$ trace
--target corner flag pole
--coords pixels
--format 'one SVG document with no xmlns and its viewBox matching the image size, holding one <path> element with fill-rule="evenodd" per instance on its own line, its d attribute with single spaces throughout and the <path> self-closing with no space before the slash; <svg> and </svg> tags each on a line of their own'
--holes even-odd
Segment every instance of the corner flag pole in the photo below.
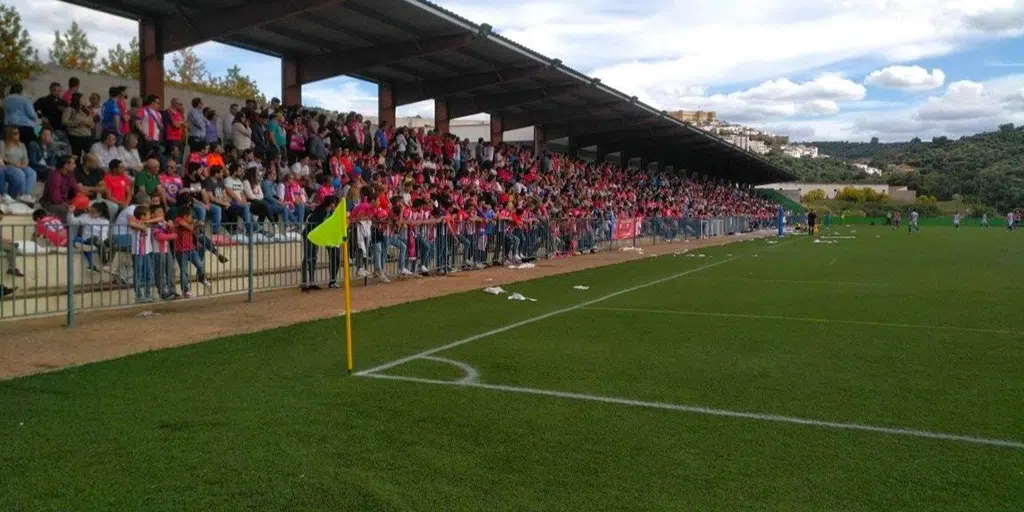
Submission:
<svg viewBox="0 0 1024 512">
<path fill-rule="evenodd" d="M 344 275 L 343 280 L 344 300 L 345 320 L 346 340 L 347 368 L 349 375 L 353 370 L 353 354 L 352 331 L 352 319 L 350 285 L 349 249 L 347 238 L 342 245 L 342 254 Z"/>
<path fill-rule="evenodd" d="M 351 306 L 348 245 L 348 238 L 347 203 L 345 198 L 341 198 L 339 203 L 331 215 L 308 233 L 306 237 L 309 242 L 319 247 L 326 247 L 330 250 L 340 250 L 344 265 L 343 287 L 344 291 L 344 303 L 346 323 L 346 338 L 347 368 L 350 376 L 353 370 L 353 354 L 351 320 Z"/>
</svg>

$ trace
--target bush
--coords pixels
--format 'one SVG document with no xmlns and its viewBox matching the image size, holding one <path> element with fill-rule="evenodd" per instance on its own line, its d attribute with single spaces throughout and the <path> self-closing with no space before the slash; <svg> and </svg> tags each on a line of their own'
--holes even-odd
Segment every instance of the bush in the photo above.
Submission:
<svg viewBox="0 0 1024 512">
<path fill-rule="evenodd" d="M 878 192 L 869 187 L 857 188 L 849 186 L 842 189 L 836 196 L 836 200 L 852 202 L 858 204 L 883 202 L 888 198 L 887 194 Z"/>
<path fill-rule="evenodd" d="M 813 203 L 825 200 L 828 197 L 825 191 L 821 189 L 813 189 L 803 196 L 803 203 Z"/>
<path fill-rule="evenodd" d="M 843 202 L 838 205 L 834 211 L 845 212 L 847 217 L 885 217 L 890 213 L 898 210 L 905 214 L 909 213 L 911 209 L 916 209 L 922 217 L 935 217 L 942 216 L 942 211 L 936 204 L 924 203 L 909 204 L 905 203 L 871 203 L 859 204 L 851 202 Z"/>
</svg>

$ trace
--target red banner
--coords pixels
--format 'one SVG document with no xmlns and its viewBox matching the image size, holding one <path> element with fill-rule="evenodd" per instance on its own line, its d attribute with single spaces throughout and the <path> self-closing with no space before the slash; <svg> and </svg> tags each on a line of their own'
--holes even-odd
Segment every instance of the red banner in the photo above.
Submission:
<svg viewBox="0 0 1024 512">
<path fill-rule="evenodd" d="M 635 218 L 621 218 L 617 219 L 614 228 L 613 238 L 616 240 L 629 239 L 633 238 L 641 234 L 642 218 L 639 217 Z"/>
</svg>

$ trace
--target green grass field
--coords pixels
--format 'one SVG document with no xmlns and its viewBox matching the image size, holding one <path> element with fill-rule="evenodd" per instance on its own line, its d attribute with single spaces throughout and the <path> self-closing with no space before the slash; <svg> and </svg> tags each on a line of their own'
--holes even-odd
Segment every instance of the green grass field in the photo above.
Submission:
<svg viewBox="0 0 1024 512">
<path fill-rule="evenodd" d="M 834 511 L 1024 510 L 1024 283 L 1024 235 L 997 230 L 933 228 L 916 235 L 862 226 L 841 229 L 837 243 L 811 243 L 810 238 L 746 242 L 704 251 L 705 257 L 667 256 L 508 286 L 539 302 L 514 302 L 479 291 L 358 314 L 354 320 L 358 369 L 368 375 L 346 376 L 339 320 L 321 321 L 0 383 L 0 510 L 641 511 L 723 510 Z"/>
</svg>

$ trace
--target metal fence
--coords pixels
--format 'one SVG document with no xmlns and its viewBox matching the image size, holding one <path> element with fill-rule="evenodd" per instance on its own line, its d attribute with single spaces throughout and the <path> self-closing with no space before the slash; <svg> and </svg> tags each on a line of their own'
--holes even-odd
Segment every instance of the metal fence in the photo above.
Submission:
<svg viewBox="0 0 1024 512">
<path fill-rule="evenodd" d="M 76 312 L 136 305 L 162 300 L 244 294 L 252 301 L 254 292 L 302 286 L 335 287 L 341 282 L 342 248 L 320 248 L 305 241 L 306 225 L 263 224 L 256 227 L 250 237 L 241 227 L 218 234 L 196 233 L 194 251 L 181 251 L 170 242 L 153 241 L 155 252 L 140 257 L 133 249 L 139 238 L 123 228 L 110 227 L 106 237 L 83 239 L 74 232 L 59 235 L 28 225 L 0 225 L 0 250 L 6 267 L 0 275 L 0 320 L 65 313 L 69 327 L 74 325 Z M 348 256 L 354 284 L 371 286 L 397 279 L 470 271 L 498 265 L 516 265 L 538 259 L 549 259 L 685 239 L 714 237 L 753 230 L 759 225 L 742 217 L 701 219 L 660 217 L 628 219 L 541 219 L 523 223 L 501 220 L 433 223 L 397 227 L 363 221 L 350 224 Z"/>
</svg>

